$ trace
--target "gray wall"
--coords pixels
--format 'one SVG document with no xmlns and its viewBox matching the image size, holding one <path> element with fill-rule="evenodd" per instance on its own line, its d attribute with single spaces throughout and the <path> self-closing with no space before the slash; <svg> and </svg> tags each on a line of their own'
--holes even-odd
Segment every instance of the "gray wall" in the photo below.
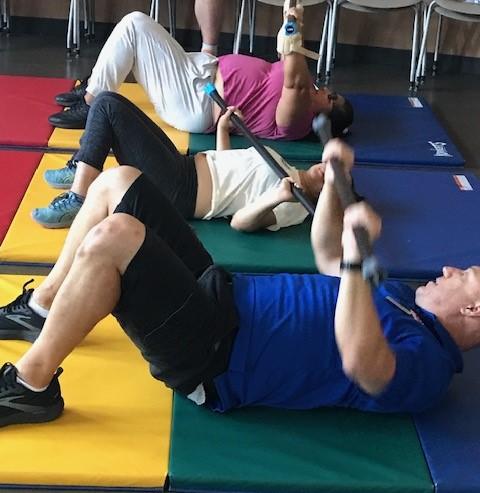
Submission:
<svg viewBox="0 0 480 493">
<path fill-rule="evenodd" d="M 343 10 L 339 33 L 339 41 L 342 43 L 401 49 L 409 49 L 411 45 L 412 20 L 414 15 L 409 11 L 381 14 L 364 14 Z M 480 57 L 480 24 L 458 22 L 447 19 L 443 31 L 441 52 L 447 54 Z M 12 15 L 33 17 L 56 18 L 65 19 L 68 15 L 69 0 L 10 0 Z M 146 0 L 96 0 L 96 17 L 98 21 L 115 22 L 128 12 L 135 10 L 148 11 L 150 2 Z M 258 3 L 257 34 L 275 36 L 281 21 L 281 8 Z M 319 38 L 325 9 L 322 5 L 306 7 L 305 39 L 315 40 Z M 177 0 L 177 27 L 182 28 L 198 28 L 193 13 L 193 0 Z M 226 13 L 223 24 L 223 32 L 233 32 L 233 20 L 234 0 L 226 0 Z M 161 7 L 162 22 L 167 25 L 167 1 L 163 0 Z"/>
</svg>

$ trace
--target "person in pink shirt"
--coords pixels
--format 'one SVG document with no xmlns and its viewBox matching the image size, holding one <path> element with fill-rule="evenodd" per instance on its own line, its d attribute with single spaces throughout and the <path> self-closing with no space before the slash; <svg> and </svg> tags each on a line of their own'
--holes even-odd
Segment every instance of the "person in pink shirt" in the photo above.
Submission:
<svg viewBox="0 0 480 493">
<path fill-rule="evenodd" d="M 296 140 L 309 134 L 314 116 L 322 113 L 330 116 L 333 136 L 340 136 L 352 123 L 353 111 L 350 103 L 343 97 L 332 92 L 326 88 L 316 88 L 310 75 L 304 54 L 296 51 L 283 54 L 281 62 L 270 63 L 258 58 L 241 55 L 228 55 L 217 58 L 208 52 L 186 53 L 164 28 L 143 13 L 135 12 L 125 16 L 115 28 L 103 48 L 90 77 L 71 92 L 58 95 L 56 101 L 70 108 L 50 116 L 49 121 L 55 126 L 63 128 L 85 128 L 88 112 L 95 98 L 103 91 L 115 92 L 131 71 L 145 90 L 157 113 L 163 120 L 178 129 L 194 133 L 213 132 L 221 112 L 204 92 L 204 84 L 213 81 L 219 93 L 226 99 L 227 103 L 240 109 L 247 125 L 254 134 L 261 138 Z"/>
</svg>

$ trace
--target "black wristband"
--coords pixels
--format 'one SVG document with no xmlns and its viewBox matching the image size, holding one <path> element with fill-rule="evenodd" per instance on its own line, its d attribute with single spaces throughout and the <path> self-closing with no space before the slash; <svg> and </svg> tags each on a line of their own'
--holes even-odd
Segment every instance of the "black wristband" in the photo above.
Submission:
<svg viewBox="0 0 480 493">
<path fill-rule="evenodd" d="M 357 271 L 361 272 L 363 267 L 363 263 L 361 262 L 353 262 L 343 261 L 343 259 L 340 263 L 340 270 L 341 272 L 346 271 Z"/>
</svg>

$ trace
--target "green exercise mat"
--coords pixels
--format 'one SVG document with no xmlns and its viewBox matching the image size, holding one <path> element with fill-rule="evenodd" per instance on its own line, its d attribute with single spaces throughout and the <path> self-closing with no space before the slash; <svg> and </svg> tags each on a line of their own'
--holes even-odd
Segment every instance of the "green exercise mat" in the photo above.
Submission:
<svg viewBox="0 0 480 493">
<path fill-rule="evenodd" d="M 321 161 L 323 147 L 316 136 L 309 136 L 302 140 L 294 141 L 259 139 L 263 145 L 270 147 L 279 153 L 282 157 L 288 161 L 297 162 L 304 162 L 308 164 L 313 164 Z M 202 151 L 215 149 L 216 145 L 216 139 L 214 134 L 190 134 L 189 147 L 189 154 L 195 154 Z M 249 142 L 244 136 L 231 136 L 231 149 L 252 147 Z"/>
<path fill-rule="evenodd" d="M 273 232 L 265 230 L 252 233 L 238 232 L 231 228 L 228 221 L 223 219 L 217 219 L 209 221 L 191 221 L 190 223 L 205 247 L 210 253 L 216 263 L 231 271 L 242 272 L 257 272 L 261 273 L 278 272 L 310 273 L 317 272 L 310 243 L 310 230 L 311 222 L 307 221 L 300 225 L 286 228 Z"/>
<path fill-rule="evenodd" d="M 176 395 L 174 401 L 169 470 L 170 491 L 178 492 L 295 493 L 433 493 L 433 487 L 412 420 L 409 416 L 371 414 L 342 409 L 320 409 L 312 411 L 290 411 L 262 408 L 254 408 L 238 410 L 222 415 L 197 406 L 183 397 Z"/>
</svg>

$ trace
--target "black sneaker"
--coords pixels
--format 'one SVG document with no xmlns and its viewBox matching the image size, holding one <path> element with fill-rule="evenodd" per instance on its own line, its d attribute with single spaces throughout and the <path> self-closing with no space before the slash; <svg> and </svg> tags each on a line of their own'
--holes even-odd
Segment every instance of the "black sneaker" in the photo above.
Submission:
<svg viewBox="0 0 480 493">
<path fill-rule="evenodd" d="M 68 129 L 85 129 L 87 118 L 90 107 L 83 99 L 66 110 L 51 115 L 48 120 L 53 126 Z"/>
<path fill-rule="evenodd" d="M 86 89 L 88 84 L 88 78 L 81 80 L 80 84 L 74 87 L 70 92 L 62 93 L 58 94 L 55 98 L 56 102 L 60 105 L 67 107 L 72 106 L 81 101 L 82 101 L 86 93 Z"/>
<path fill-rule="evenodd" d="M 32 279 L 24 284 L 22 294 L 10 303 L 0 308 L 0 340 L 25 340 L 33 343 L 38 336 L 45 322 L 45 318 L 36 313 L 27 305 L 34 290 L 25 288 L 34 280 Z"/>
<path fill-rule="evenodd" d="M 57 418 L 61 415 L 64 408 L 64 402 L 62 397 L 58 378 L 63 371 L 60 367 L 55 374 L 51 382 L 44 391 L 36 392 L 30 390 L 17 381 L 17 370 L 15 366 L 10 363 L 5 363 L 0 370 L 0 427 L 13 424 L 30 423 L 37 423 L 51 421 Z"/>
</svg>

